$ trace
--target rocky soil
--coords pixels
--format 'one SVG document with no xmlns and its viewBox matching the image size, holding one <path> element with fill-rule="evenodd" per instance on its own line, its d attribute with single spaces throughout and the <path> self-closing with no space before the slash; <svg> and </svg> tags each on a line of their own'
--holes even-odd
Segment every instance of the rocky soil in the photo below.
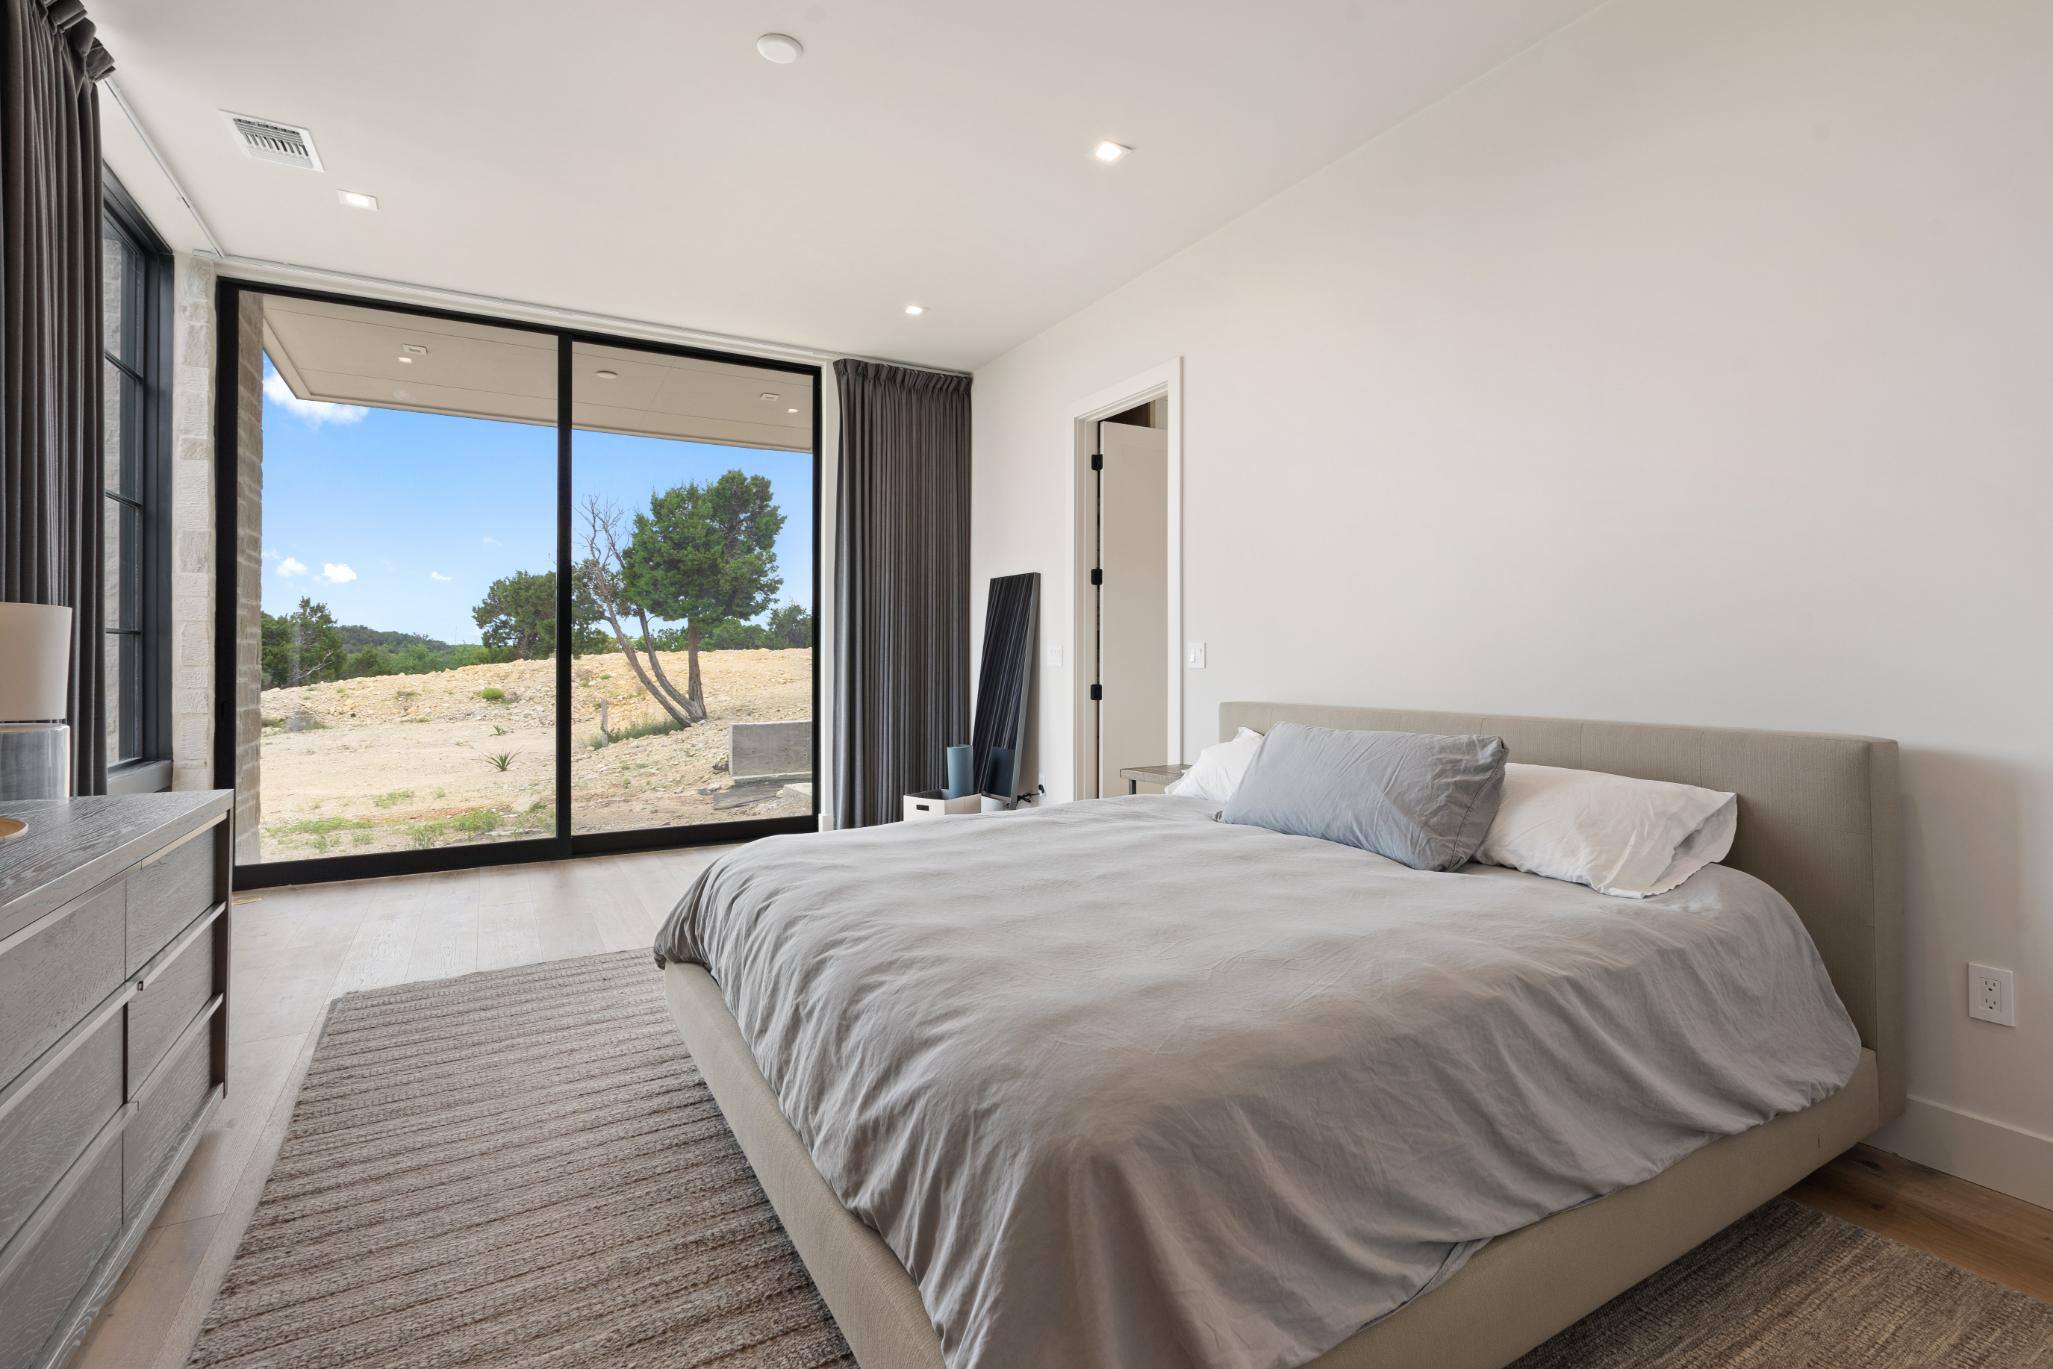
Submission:
<svg viewBox="0 0 2053 1369">
<path fill-rule="evenodd" d="M 376 677 L 262 692 L 261 849 L 266 860 L 391 850 L 547 835 L 554 829 L 554 662 L 545 660 L 476 666 L 429 674 Z M 668 719 L 617 654 L 578 657 L 573 664 L 572 820 L 580 833 L 806 813 L 811 803 L 788 793 L 714 811 L 719 792 L 727 790 L 727 723 L 810 718 L 812 653 L 795 649 L 704 652 L 700 656 L 709 721 L 696 727 L 637 737 L 628 734 Z M 673 683 L 684 686 L 686 658 L 677 652 L 661 659 Z"/>
</svg>

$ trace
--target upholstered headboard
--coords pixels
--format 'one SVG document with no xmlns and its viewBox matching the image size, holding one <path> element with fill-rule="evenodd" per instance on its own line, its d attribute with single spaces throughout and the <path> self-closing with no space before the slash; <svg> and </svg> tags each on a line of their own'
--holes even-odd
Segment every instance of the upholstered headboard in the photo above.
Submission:
<svg viewBox="0 0 2053 1369">
<path fill-rule="evenodd" d="M 1788 898 L 1808 929 L 1864 1044 L 1876 1053 L 1883 1120 L 1904 1110 L 1904 1077 L 1901 969 L 1903 932 L 1898 755 L 1895 741 L 1853 736 L 1674 726 L 1451 712 L 1232 701 L 1220 706 L 1220 736 L 1229 739 L 1241 725 L 1261 731 L 1287 721 L 1344 729 L 1502 736 L 1514 761 L 1594 770 L 1697 785 L 1739 795 L 1738 837 L 1727 863 L 1761 878 Z"/>
</svg>

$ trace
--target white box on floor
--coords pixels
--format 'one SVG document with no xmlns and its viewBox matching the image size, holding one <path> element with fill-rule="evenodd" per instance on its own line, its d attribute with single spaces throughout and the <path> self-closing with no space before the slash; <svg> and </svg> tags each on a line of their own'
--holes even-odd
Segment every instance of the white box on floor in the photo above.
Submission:
<svg viewBox="0 0 2053 1369">
<path fill-rule="evenodd" d="M 975 813 L 981 810 L 982 796 L 974 793 L 958 798 L 945 798 L 941 789 L 907 794 L 904 798 L 903 819 L 910 821 L 964 813 Z"/>
</svg>

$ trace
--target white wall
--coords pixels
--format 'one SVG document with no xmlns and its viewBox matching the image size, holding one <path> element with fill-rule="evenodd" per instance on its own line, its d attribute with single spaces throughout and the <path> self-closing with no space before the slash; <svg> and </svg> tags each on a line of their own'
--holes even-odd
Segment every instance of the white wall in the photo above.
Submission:
<svg viewBox="0 0 2053 1369">
<path fill-rule="evenodd" d="M 1069 640 L 1068 404 L 1179 353 L 1184 360 L 1184 638 L 1210 643 L 1210 669 L 1185 673 L 1185 755 L 1210 739 L 1219 701 L 1278 698 L 1870 733 L 1900 739 L 1907 796 L 1912 1114 L 1883 1138 L 1920 1158 L 2053 1205 L 2053 497 L 2053 7 L 2042 0 L 1620 0 L 1426 111 L 977 373 L 973 563 L 977 577 L 1034 568 L 1045 574 L 1043 639 Z M 1070 664 L 1042 671 L 1040 768 L 1052 800 L 1070 796 Z M 1972 956 L 2018 971 L 2018 1029 L 1967 1021 L 1963 963 Z"/>
</svg>

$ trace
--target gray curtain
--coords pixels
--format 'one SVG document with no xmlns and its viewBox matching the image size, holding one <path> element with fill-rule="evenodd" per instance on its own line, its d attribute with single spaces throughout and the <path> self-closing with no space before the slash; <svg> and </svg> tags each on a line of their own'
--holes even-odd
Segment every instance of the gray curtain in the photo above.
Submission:
<svg viewBox="0 0 2053 1369">
<path fill-rule="evenodd" d="M 74 786 L 79 793 L 102 793 L 106 777 L 104 679 L 101 388 L 101 162 L 96 82 L 113 68 L 78 0 L 0 0 L 0 303 L 0 567 L 0 600 L 67 605 L 75 610 L 71 708 Z"/>
<path fill-rule="evenodd" d="M 969 742 L 969 662 L 970 378 L 845 359 L 835 364 L 840 409 L 834 681 L 834 790 L 831 817 L 837 828 L 869 825 L 902 817 L 903 794 L 943 784 L 946 745 Z"/>
</svg>

